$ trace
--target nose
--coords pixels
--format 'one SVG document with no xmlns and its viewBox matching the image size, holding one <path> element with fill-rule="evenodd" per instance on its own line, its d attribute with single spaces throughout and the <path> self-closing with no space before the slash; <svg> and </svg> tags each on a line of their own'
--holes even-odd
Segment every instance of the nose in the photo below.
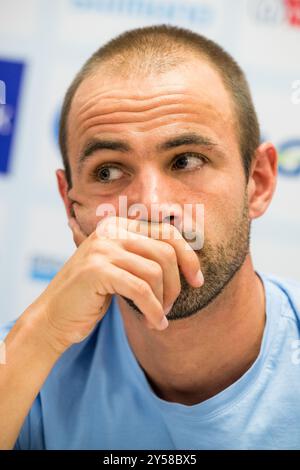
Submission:
<svg viewBox="0 0 300 470">
<path fill-rule="evenodd" d="M 181 224 L 182 216 L 182 209 L 179 200 L 180 194 L 173 181 L 159 169 L 151 167 L 153 168 L 144 169 L 139 176 L 139 180 L 135 181 L 136 187 L 135 185 L 136 190 L 134 199 L 131 203 L 129 217 L 132 217 L 138 220 L 144 220 L 149 222 L 168 223 L 172 225 L 178 226 Z"/>
</svg>

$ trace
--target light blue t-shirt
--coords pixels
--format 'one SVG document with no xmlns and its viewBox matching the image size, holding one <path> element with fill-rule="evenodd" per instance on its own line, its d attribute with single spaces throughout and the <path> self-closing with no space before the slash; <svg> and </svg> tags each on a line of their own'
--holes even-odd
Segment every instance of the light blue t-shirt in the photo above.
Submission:
<svg viewBox="0 0 300 470">
<path fill-rule="evenodd" d="M 172 450 L 221 449 L 300 449 L 300 283 L 259 273 L 263 281 L 266 294 L 266 322 L 260 354 L 249 370 L 236 382 L 210 399 L 191 406 L 166 401 L 158 397 L 151 387 L 128 342 L 115 296 L 108 311 L 91 335 L 82 342 L 73 346 L 63 354 L 52 370 L 34 403 L 25 421 L 16 444 L 17 449 L 103 449 L 107 450 L 126 449 L 168 449 Z M 4 338 L 12 323 L 0 329 L 0 337 Z"/>
</svg>

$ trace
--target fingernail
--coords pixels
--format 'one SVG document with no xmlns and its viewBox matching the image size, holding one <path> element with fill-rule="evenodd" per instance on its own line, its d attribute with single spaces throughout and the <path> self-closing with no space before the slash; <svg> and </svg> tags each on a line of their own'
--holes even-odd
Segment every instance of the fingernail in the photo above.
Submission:
<svg viewBox="0 0 300 470">
<path fill-rule="evenodd" d="M 168 315 L 168 313 L 169 313 L 173 306 L 173 304 L 172 304 L 167 307 L 166 308 L 164 313 L 166 314 L 164 315 Z"/>
<path fill-rule="evenodd" d="M 168 326 L 168 321 L 166 317 L 167 316 L 164 316 L 160 324 L 159 325 L 159 330 L 163 330 L 167 328 Z"/>
<path fill-rule="evenodd" d="M 200 285 L 198 286 L 202 286 L 204 282 L 204 278 L 202 273 L 201 270 L 199 270 L 196 275 L 196 282 Z"/>
</svg>

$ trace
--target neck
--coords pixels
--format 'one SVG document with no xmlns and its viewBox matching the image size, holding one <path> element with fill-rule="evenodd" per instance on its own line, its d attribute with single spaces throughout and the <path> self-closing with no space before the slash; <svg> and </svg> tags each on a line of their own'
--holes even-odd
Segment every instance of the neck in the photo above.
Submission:
<svg viewBox="0 0 300 470">
<path fill-rule="evenodd" d="M 258 355 L 260 349 L 265 323 L 265 298 L 263 285 L 259 277 L 255 274 L 249 254 L 242 267 L 215 300 L 208 306 L 189 318 L 170 321 L 167 329 L 162 331 L 149 330 L 136 314 L 121 297 L 117 296 L 120 309 L 127 337 L 132 350 L 155 393 L 162 399 L 188 405 L 199 403 L 217 394 L 240 378 L 254 362 Z"/>
</svg>

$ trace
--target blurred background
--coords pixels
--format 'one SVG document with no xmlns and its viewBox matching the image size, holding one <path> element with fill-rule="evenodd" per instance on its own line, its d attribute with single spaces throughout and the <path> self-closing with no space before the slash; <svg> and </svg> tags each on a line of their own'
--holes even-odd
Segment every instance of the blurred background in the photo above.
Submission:
<svg viewBox="0 0 300 470">
<path fill-rule="evenodd" d="M 80 66 L 101 44 L 125 30 L 140 26 L 162 23 L 181 25 L 214 39 L 234 56 L 246 72 L 252 91 L 260 122 L 263 140 L 272 140 L 279 152 L 279 179 L 274 199 L 267 213 L 252 223 L 251 246 L 256 269 L 266 273 L 300 280 L 300 0 L 25 0 L 0 0 L 0 323 L 16 318 L 39 294 L 75 249 L 63 207 L 56 188 L 55 169 L 62 167 L 57 143 L 59 113 L 65 90 Z"/>
</svg>

